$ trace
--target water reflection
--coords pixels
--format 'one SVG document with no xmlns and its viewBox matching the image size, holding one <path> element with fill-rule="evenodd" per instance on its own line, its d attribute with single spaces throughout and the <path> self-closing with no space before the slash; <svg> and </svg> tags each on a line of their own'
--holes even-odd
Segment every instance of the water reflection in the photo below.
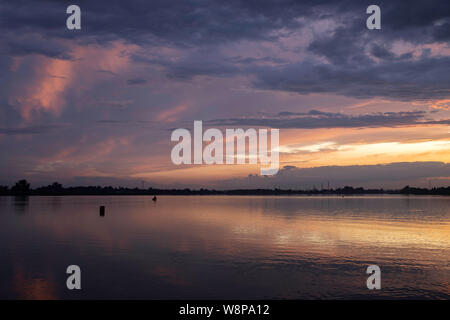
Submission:
<svg viewBox="0 0 450 320">
<path fill-rule="evenodd" d="M 15 196 L 13 197 L 14 201 L 14 205 L 15 211 L 17 214 L 22 214 L 27 212 L 29 204 L 29 196 L 24 195 L 22 196 Z"/>
<path fill-rule="evenodd" d="M 42 277 L 38 278 L 34 277 L 31 277 L 29 273 L 25 272 L 23 266 L 16 266 L 14 270 L 15 272 L 13 280 L 13 291 L 16 296 L 16 298 L 24 300 L 34 300 L 38 299 L 45 300 L 53 300 L 59 298 L 56 294 L 56 285 L 54 280 L 49 280 L 53 278 L 51 274 L 46 278 Z"/>
<path fill-rule="evenodd" d="M 190 298 L 296 298 L 450 298 L 450 236 L 450 199 L 442 197 L 242 197 L 158 197 L 157 204 L 148 197 L 94 197 L 31 197 L 26 202 L 1 200 L 2 211 L 11 212 L 27 211 L 26 219 L 17 219 L 16 215 L 0 214 L 1 241 L 0 250 L 5 253 L 0 259 L 0 283 L 8 284 L 0 289 L 0 298 L 144 298 L 153 299 Z M 65 289 L 65 268 L 71 264 L 78 264 L 83 270 L 83 291 L 75 293 Z M 367 290 L 365 268 L 371 264 L 379 264 L 382 270 L 383 288 L 377 292 Z M 107 214 L 102 219 L 98 215 L 98 205 L 105 205 Z"/>
</svg>

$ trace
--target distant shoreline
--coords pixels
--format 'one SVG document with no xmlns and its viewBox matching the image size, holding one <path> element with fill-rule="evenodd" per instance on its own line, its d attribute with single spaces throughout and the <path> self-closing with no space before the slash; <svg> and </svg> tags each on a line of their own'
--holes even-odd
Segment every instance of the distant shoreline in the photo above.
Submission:
<svg viewBox="0 0 450 320">
<path fill-rule="evenodd" d="M 337 198 L 352 197 L 377 196 L 396 196 L 394 195 L 403 196 L 427 196 L 446 197 L 450 196 L 446 194 L 412 194 L 392 193 L 388 193 L 368 194 L 370 193 L 362 194 L 312 194 L 297 193 L 293 194 L 224 194 L 158 194 L 155 196 L 170 196 L 179 197 L 186 196 L 199 197 L 228 196 L 232 197 L 234 196 L 243 197 L 248 196 L 263 197 L 268 196 L 273 197 L 296 196 L 319 197 L 333 197 Z M 0 194 L 0 197 L 12 197 L 16 198 L 27 197 L 65 197 L 72 196 L 76 197 L 80 196 L 88 196 L 123 197 L 141 196 L 142 197 L 152 197 L 156 194 L 149 195 L 143 194 L 38 194 L 16 195 L 8 195 Z"/>
<path fill-rule="evenodd" d="M 356 188 L 348 186 L 342 188 L 317 190 L 285 189 L 239 189 L 227 190 L 201 189 L 161 189 L 153 188 L 143 189 L 135 188 L 113 187 L 88 186 L 72 187 L 65 188 L 59 184 L 55 183 L 51 185 L 34 189 L 29 188 L 25 190 L 3 187 L 0 191 L 0 196 L 59 196 L 80 195 L 84 196 L 91 195 L 135 195 L 151 196 L 168 195 L 254 195 L 269 196 L 278 195 L 282 196 L 287 195 L 307 195 L 311 196 L 320 195 L 334 195 L 338 196 L 353 195 L 433 195 L 450 196 L 450 187 L 430 188 L 432 189 L 411 187 L 407 186 L 401 189 L 395 190 L 373 189 Z"/>
</svg>

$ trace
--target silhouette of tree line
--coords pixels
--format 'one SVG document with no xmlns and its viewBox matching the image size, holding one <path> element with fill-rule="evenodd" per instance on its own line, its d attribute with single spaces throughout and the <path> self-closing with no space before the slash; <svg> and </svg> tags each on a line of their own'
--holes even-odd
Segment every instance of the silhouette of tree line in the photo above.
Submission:
<svg viewBox="0 0 450 320">
<path fill-rule="evenodd" d="M 365 189 L 361 187 L 356 188 L 349 186 L 341 188 L 316 190 L 318 189 L 306 190 L 282 189 L 278 188 L 270 189 L 245 189 L 225 190 L 203 189 L 193 190 L 188 188 L 182 189 L 169 189 L 147 188 L 147 189 L 120 187 L 104 186 L 91 186 L 63 187 L 61 183 L 55 182 L 49 185 L 32 189 L 29 182 L 24 179 L 18 181 L 10 188 L 7 186 L 0 186 L 0 195 L 16 195 L 20 196 L 29 195 L 153 195 L 252 195 L 296 195 L 300 194 L 307 195 L 347 195 L 370 194 L 401 194 L 424 195 L 450 195 L 450 187 L 419 188 L 407 186 L 399 190 L 369 189 Z"/>
</svg>

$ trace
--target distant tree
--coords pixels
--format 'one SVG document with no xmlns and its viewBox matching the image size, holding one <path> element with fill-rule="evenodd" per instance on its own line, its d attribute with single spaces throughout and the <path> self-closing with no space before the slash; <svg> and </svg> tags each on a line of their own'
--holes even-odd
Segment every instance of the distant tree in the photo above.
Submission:
<svg viewBox="0 0 450 320">
<path fill-rule="evenodd" d="M 30 193 L 30 185 L 27 180 L 23 179 L 19 181 L 11 188 L 11 192 L 16 195 L 26 195 Z"/>
<path fill-rule="evenodd" d="M 9 193 L 9 189 L 8 186 L 0 186 L 0 195 L 7 195 Z"/>
<path fill-rule="evenodd" d="M 64 190 L 63 186 L 60 183 L 56 182 L 55 182 L 49 185 L 37 188 L 34 190 L 33 194 L 56 195 L 58 195 L 63 194 Z"/>
<path fill-rule="evenodd" d="M 55 190 L 61 190 L 62 188 L 62 184 L 58 183 L 59 182 L 54 182 L 51 186 L 52 189 Z"/>
</svg>

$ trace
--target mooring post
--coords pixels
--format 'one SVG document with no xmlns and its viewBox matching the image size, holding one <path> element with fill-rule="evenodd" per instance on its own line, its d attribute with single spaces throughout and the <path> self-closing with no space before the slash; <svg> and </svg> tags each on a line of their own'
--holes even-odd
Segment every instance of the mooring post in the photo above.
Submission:
<svg viewBox="0 0 450 320">
<path fill-rule="evenodd" d="M 99 210 L 100 216 L 104 216 L 105 214 L 105 206 L 100 206 Z"/>
</svg>

